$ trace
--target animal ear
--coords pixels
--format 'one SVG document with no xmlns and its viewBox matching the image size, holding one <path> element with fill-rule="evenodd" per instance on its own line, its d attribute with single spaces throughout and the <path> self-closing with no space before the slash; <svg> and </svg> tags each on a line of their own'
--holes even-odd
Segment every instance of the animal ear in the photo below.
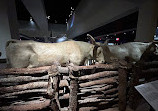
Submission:
<svg viewBox="0 0 158 111">
<path fill-rule="evenodd" d="M 94 37 L 93 37 L 89 34 L 87 34 L 87 36 L 89 39 L 91 44 L 96 45 L 96 41 L 95 41 Z"/>
</svg>

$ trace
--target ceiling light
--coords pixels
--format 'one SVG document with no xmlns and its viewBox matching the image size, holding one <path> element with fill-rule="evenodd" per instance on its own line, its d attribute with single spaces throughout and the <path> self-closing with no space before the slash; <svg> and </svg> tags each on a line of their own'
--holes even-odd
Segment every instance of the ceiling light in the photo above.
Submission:
<svg viewBox="0 0 158 111">
<path fill-rule="evenodd" d="M 30 17 L 30 22 L 33 21 L 32 17 Z"/>
<path fill-rule="evenodd" d="M 30 24 L 33 25 L 34 25 L 34 22 L 32 17 L 30 17 Z"/>
<path fill-rule="evenodd" d="M 50 16 L 45 17 L 48 19 L 50 19 Z"/>
</svg>

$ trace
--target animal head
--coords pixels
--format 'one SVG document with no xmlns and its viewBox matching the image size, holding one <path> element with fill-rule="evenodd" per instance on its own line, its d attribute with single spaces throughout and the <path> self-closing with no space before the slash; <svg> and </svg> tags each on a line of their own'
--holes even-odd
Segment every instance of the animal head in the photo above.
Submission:
<svg viewBox="0 0 158 111">
<path fill-rule="evenodd" d="M 100 46 L 99 48 L 98 46 L 96 56 L 96 61 L 100 63 L 105 63 L 104 54 L 103 55 L 103 50 Z"/>
<path fill-rule="evenodd" d="M 98 46 L 97 53 L 98 55 L 99 51 L 100 51 L 103 53 L 99 56 L 104 57 L 104 62 L 110 63 L 113 62 L 118 61 L 118 59 L 115 55 L 114 57 L 114 54 L 112 54 L 108 46 L 109 39 L 104 42 L 105 43 L 96 42 L 94 38 L 89 34 L 86 35 L 89 37 L 91 43 L 95 45 L 97 48 Z M 95 51 L 96 51 L 95 47 L 94 50 Z"/>
<path fill-rule="evenodd" d="M 94 45 L 93 54 L 93 59 L 100 63 L 105 63 L 105 61 L 102 47 L 100 47 L 100 44 L 96 43 L 95 39 L 89 34 L 86 35 L 89 37 L 90 41 L 90 43 Z"/>
</svg>

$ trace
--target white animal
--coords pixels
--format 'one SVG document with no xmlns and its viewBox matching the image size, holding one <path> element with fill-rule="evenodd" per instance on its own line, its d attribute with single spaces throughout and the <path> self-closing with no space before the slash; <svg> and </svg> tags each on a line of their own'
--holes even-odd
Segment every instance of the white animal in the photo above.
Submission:
<svg viewBox="0 0 158 111">
<path fill-rule="evenodd" d="M 93 51 L 95 46 L 93 44 L 85 43 L 87 42 L 75 41 L 68 41 L 57 43 L 43 43 L 31 41 L 23 41 L 11 40 L 6 43 L 6 54 L 8 63 L 10 67 L 15 68 L 29 68 L 42 66 L 51 65 L 55 62 L 59 62 L 63 66 L 68 63 L 72 63 L 76 65 L 83 65 L 86 60 L 94 58 L 93 57 Z M 98 46 L 97 51 L 96 59 L 99 63 L 103 63 L 105 62 L 102 48 Z"/>
</svg>

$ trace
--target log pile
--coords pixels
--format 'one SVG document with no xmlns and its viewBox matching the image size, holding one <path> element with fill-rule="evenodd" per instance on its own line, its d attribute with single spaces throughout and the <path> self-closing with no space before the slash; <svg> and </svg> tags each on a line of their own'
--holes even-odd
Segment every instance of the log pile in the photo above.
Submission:
<svg viewBox="0 0 158 111">
<path fill-rule="evenodd" d="M 99 64 L 87 66 L 70 66 L 66 67 L 56 66 L 47 66 L 35 68 L 24 68 L 12 69 L 14 68 L 0 70 L 0 100 L 1 98 L 0 105 L 1 105 L 0 110 L 5 111 L 12 110 L 16 111 L 43 110 L 66 111 L 89 110 L 103 110 L 110 107 L 119 106 L 120 111 L 124 111 L 126 107 L 126 88 L 127 86 L 126 64 L 113 63 L 111 64 Z"/>
<path fill-rule="evenodd" d="M 127 81 L 126 68 L 119 64 L 108 64 L 110 65 L 105 64 L 101 64 L 94 67 L 93 65 L 89 66 L 81 66 L 82 68 L 77 67 L 73 67 L 71 77 L 69 74 L 70 80 L 70 92 L 67 93 L 59 96 L 61 104 L 63 100 L 68 102 L 68 98 L 70 103 L 66 106 L 62 105 L 63 109 L 69 109 L 69 111 L 81 111 L 84 109 L 85 111 L 89 111 L 104 110 L 110 107 L 114 107 L 119 106 L 120 111 L 125 111 L 126 105 L 126 93 Z M 84 75 L 81 74 L 85 73 L 84 74 Z"/>
<path fill-rule="evenodd" d="M 50 99 L 46 97 L 47 93 L 48 78 L 48 74 L 47 73 L 43 73 L 43 71 L 36 73 L 36 70 L 35 72 L 27 73 L 23 72 L 17 73 L 11 73 L 8 71 L 13 69 L 6 70 L 8 69 L 3 69 L 5 70 L 1 70 L 0 77 L 0 100 L 1 98 L 0 105 L 0 110 L 9 111 L 20 111 L 37 110 L 44 109 L 48 107 L 50 103 Z M 15 69 L 14 70 L 18 70 L 19 69 Z M 5 72 L 6 71 L 8 72 Z M 6 73 L 3 73 L 4 72 Z"/>
</svg>

